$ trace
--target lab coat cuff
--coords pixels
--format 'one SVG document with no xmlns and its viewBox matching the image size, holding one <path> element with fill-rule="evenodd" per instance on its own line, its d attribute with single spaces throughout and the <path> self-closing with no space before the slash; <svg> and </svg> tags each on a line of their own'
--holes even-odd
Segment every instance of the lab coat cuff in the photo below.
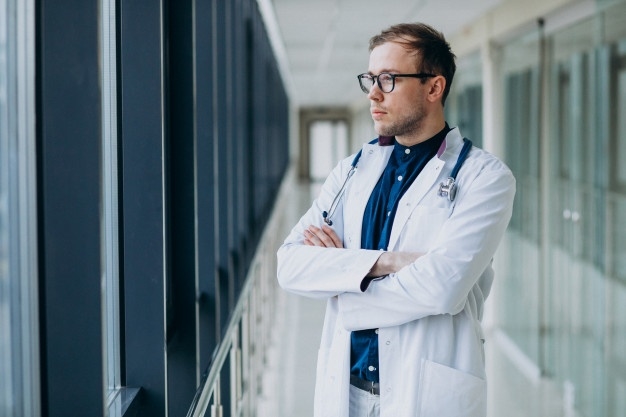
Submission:
<svg viewBox="0 0 626 417">
<path fill-rule="evenodd" d="M 360 284 L 360 288 L 361 292 L 365 292 L 371 283 L 371 282 L 385 278 L 385 276 L 365 276 L 362 280 Z M 383 251 L 374 251 L 379 254 L 376 257 L 374 261 L 370 266 L 369 269 L 366 274 L 370 274 L 369 273 L 374 266 L 378 260 L 378 258 L 382 255 Z"/>
<path fill-rule="evenodd" d="M 381 280 L 385 278 L 387 276 L 383 276 L 379 277 L 367 277 L 362 280 L 360 286 L 361 292 L 365 292 L 368 288 L 370 284 L 374 281 Z"/>
</svg>

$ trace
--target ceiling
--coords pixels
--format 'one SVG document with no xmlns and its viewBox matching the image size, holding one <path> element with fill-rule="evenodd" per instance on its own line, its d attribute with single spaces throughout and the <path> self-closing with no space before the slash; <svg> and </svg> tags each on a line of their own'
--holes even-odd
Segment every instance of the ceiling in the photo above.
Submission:
<svg viewBox="0 0 626 417">
<path fill-rule="evenodd" d="M 448 39 L 456 34 L 466 25 L 504 0 L 292 0 L 271 0 L 277 27 L 277 36 L 284 53 L 285 65 L 290 81 L 291 97 L 297 107 L 338 107 L 351 106 L 364 100 L 355 75 L 367 71 L 369 52 L 368 47 L 369 38 L 394 23 L 417 21 L 428 23 L 444 33 Z"/>
</svg>

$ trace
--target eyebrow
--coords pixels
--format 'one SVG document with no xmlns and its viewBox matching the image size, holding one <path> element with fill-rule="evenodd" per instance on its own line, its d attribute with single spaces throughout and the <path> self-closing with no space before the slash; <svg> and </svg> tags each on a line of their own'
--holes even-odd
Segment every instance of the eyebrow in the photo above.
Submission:
<svg viewBox="0 0 626 417">
<path fill-rule="evenodd" d="M 379 74 L 382 73 L 389 73 L 393 74 L 396 73 L 400 73 L 400 71 L 399 70 L 391 69 L 386 68 L 377 73 Z M 375 74 L 373 72 L 368 70 L 368 74 L 373 75 Z"/>
</svg>

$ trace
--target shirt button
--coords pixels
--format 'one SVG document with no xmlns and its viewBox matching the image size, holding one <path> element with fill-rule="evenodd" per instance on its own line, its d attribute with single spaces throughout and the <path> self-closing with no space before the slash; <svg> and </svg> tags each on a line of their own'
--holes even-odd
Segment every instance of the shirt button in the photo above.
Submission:
<svg viewBox="0 0 626 417">
<path fill-rule="evenodd" d="M 391 211 L 388 211 L 387 214 L 388 218 L 391 214 Z"/>
<path fill-rule="evenodd" d="M 375 334 L 378 334 L 379 333 L 379 329 L 375 329 Z"/>
<path fill-rule="evenodd" d="M 403 177 L 401 175 L 397 177 L 398 182 L 399 181 L 402 181 Z"/>
<path fill-rule="evenodd" d="M 375 371 L 376 369 L 375 367 L 370 365 L 368 368 L 369 371 Z"/>
<path fill-rule="evenodd" d="M 411 150 L 410 149 L 406 149 L 405 152 L 405 154 L 408 154 L 406 155 L 410 154 Z"/>
<path fill-rule="evenodd" d="M 390 345 L 391 343 L 390 339 L 389 341 L 388 339 L 386 342 L 386 345 Z"/>
</svg>

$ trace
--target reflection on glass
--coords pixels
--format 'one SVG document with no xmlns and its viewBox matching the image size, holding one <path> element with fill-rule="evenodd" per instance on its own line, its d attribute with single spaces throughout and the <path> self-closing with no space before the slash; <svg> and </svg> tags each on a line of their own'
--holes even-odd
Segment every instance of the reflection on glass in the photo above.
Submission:
<svg viewBox="0 0 626 417">
<path fill-rule="evenodd" d="M 9 417 L 39 414 L 37 313 L 36 240 L 34 202 L 35 184 L 34 161 L 34 109 L 33 78 L 34 58 L 32 4 L 30 0 L 0 0 L 0 415 Z"/>
<path fill-rule="evenodd" d="M 530 39 L 515 40 L 504 47 L 503 76 L 505 115 L 506 160 L 517 178 L 517 192 L 513 217 L 499 257 L 505 260 L 507 271 L 500 271 L 496 296 L 497 324 L 557 387 L 566 413 L 588 417 L 622 416 L 626 404 L 626 235 L 626 126 L 626 61 L 626 1 L 601 10 L 594 16 L 551 34 L 547 38 L 549 57 L 540 78 L 540 67 L 535 60 L 536 47 Z M 532 92 L 541 91 L 537 80 L 542 77 L 546 78 L 548 90 L 543 98 Z M 537 112 L 541 108 L 547 108 L 541 140 Z"/>
<path fill-rule="evenodd" d="M 497 306 L 500 325 L 517 345 L 536 363 L 540 362 L 539 342 L 541 278 L 540 273 L 540 249 L 538 245 L 540 228 L 539 147 L 538 103 L 539 95 L 535 93 L 538 86 L 538 40 L 536 36 L 529 36 L 505 46 L 503 53 L 506 65 L 504 75 L 504 104 L 506 148 L 505 152 L 506 160 L 517 179 L 517 189 L 513 213 L 509 228 L 510 232 L 504 241 L 502 258 L 506 258 L 507 269 L 498 271 L 499 288 L 498 297 L 494 300 Z M 524 51 L 527 55 L 521 55 L 515 51 Z"/>
</svg>

